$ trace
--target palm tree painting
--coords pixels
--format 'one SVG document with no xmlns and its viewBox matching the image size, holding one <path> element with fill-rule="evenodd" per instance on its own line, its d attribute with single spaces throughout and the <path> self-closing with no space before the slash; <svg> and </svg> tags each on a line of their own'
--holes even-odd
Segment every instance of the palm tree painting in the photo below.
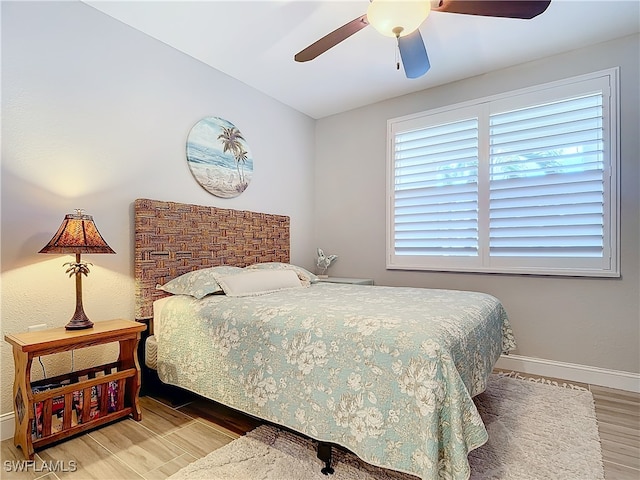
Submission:
<svg viewBox="0 0 640 480">
<path fill-rule="evenodd" d="M 192 128 L 187 139 L 187 160 L 189 167 L 197 182 L 211 194 L 224 198 L 230 198 L 240 195 L 248 186 L 251 180 L 253 172 L 253 160 L 247 142 L 238 128 L 227 120 L 217 117 L 205 117 L 196 123 Z"/>
</svg>

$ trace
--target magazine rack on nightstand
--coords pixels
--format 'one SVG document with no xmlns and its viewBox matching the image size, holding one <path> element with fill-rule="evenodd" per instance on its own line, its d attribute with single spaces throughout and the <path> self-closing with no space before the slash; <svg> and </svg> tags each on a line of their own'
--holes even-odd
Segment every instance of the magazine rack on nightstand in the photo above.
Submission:
<svg viewBox="0 0 640 480">
<path fill-rule="evenodd" d="M 13 346 L 15 372 L 13 393 L 15 421 L 14 444 L 22 449 L 25 458 L 33 460 L 35 449 L 130 415 L 136 420 L 142 419 L 138 399 L 140 384 L 140 370 L 136 352 L 141 333 L 146 327 L 143 323 L 127 320 L 117 319 L 94 323 L 92 328 L 77 330 L 67 330 L 63 327 L 46 330 L 6 335 L 5 340 Z M 79 349 L 119 341 L 119 355 L 116 362 L 98 366 L 34 382 L 30 381 L 32 360 L 36 357 Z M 54 410 L 54 400 L 60 405 L 61 425 L 52 430 L 52 417 Z M 74 405 L 74 399 L 83 399 Z M 91 405 L 92 395 L 96 405 Z M 46 385 L 48 389 L 39 392 Z"/>
</svg>

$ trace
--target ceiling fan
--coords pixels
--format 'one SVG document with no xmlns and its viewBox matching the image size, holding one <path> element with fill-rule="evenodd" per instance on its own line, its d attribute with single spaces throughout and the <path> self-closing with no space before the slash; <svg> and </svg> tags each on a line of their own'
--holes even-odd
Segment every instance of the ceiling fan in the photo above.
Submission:
<svg viewBox="0 0 640 480">
<path fill-rule="evenodd" d="M 419 26 L 424 22 L 431 11 L 506 18 L 531 19 L 543 13 L 549 5 L 551 0 L 370 0 L 367 13 L 347 23 L 305 48 L 294 56 L 295 61 L 302 62 L 312 60 L 370 24 L 384 35 L 396 38 L 406 76 L 410 78 L 417 78 L 429 71 L 430 65 L 424 42 L 420 33 Z"/>
</svg>

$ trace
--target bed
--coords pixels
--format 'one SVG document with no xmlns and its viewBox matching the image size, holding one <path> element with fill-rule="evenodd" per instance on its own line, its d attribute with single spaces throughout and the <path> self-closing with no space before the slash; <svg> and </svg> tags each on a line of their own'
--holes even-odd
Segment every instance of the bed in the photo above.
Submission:
<svg viewBox="0 0 640 480">
<path fill-rule="evenodd" d="M 369 463 L 418 476 L 425 480 L 442 478 L 469 479 L 468 452 L 484 444 L 489 437 L 472 399 L 486 388 L 487 380 L 500 354 L 514 349 L 515 343 L 503 305 L 494 297 L 483 293 L 417 288 L 318 283 L 312 273 L 289 264 L 289 217 L 145 199 L 135 201 L 135 244 L 136 318 L 149 324 L 154 337 L 148 339 L 147 365 L 154 367 L 161 382 L 179 387 L 315 439 L 323 445 L 335 444 L 348 449 Z M 208 275 L 211 270 L 218 290 L 215 294 L 198 295 L 180 290 L 171 294 L 155 287 L 175 283 L 174 279 Z M 273 289 L 262 286 L 262 282 L 283 282 L 288 286 Z M 259 279 L 260 287 L 246 285 Z"/>
</svg>

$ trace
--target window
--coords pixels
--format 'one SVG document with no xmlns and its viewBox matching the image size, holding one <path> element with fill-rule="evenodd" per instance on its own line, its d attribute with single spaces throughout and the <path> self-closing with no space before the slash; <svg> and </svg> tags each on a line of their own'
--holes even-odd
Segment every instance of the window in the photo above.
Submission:
<svg viewBox="0 0 640 480">
<path fill-rule="evenodd" d="M 587 276 L 619 276 L 618 227 L 617 68 L 602 72 L 389 121 L 387 268 Z"/>
</svg>

